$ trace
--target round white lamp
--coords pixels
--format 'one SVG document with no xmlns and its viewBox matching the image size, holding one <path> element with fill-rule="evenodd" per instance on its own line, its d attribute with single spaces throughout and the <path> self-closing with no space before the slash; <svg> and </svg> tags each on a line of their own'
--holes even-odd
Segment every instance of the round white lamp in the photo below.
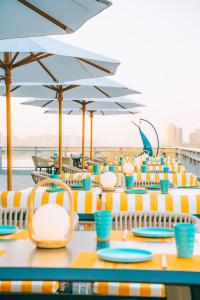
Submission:
<svg viewBox="0 0 200 300">
<path fill-rule="evenodd" d="M 103 173 L 100 177 L 100 183 L 102 187 L 103 190 L 114 190 L 117 183 L 117 176 L 112 172 L 107 172 Z"/>
<path fill-rule="evenodd" d="M 131 162 L 127 162 L 129 163 L 124 164 L 123 168 L 123 172 L 126 174 L 132 174 L 134 171 L 134 167 L 132 163 Z"/>
<path fill-rule="evenodd" d="M 37 247 L 42 248 L 61 248 L 66 246 L 72 236 L 73 230 L 73 198 L 72 193 L 70 189 L 67 185 L 60 181 L 52 179 L 46 179 L 48 180 L 43 180 L 36 184 L 29 196 L 29 214 L 28 227 L 30 239 L 35 243 Z M 44 186 L 48 186 L 53 183 L 61 187 L 68 193 L 69 205 L 69 212 L 62 206 L 57 204 L 51 203 L 43 205 L 38 208 L 34 212 L 34 203 L 35 193 L 38 187 Z"/>
<path fill-rule="evenodd" d="M 67 211 L 61 206 L 57 204 L 50 203 L 41 206 L 36 210 L 33 216 L 32 225 L 35 236 L 37 240 L 61 240 L 65 238 L 68 232 L 69 228 L 69 215 Z"/>
</svg>

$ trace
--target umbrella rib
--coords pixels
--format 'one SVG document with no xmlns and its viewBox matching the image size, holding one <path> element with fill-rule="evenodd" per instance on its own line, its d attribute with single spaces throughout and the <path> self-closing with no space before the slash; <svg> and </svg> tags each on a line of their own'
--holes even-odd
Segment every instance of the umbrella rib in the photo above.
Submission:
<svg viewBox="0 0 200 300">
<path fill-rule="evenodd" d="M 105 92 L 100 88 L 96 86 L 94 86 L 94 88 L 101 92 L 103 95 L 109 98 L 111 98 L 110 95 Z"/>
<path fill-rule="evenodd" d="M 103 71 L 108 74 L 111 74 L 111 72 L 107 69 L 100 66 L 90 61 L 89 61 L 86 59 L 79 57 L 75 57 L 76 59 L 81 61 L 94 67 L 102 71 Z"/>
<path fill-rule="evenodd" d="M 125 110 L 127 110 L 124 106 L 116 102 L 114 102 L 114 103 Z"/>
<path fill-rule="evenodd" d="M 44 70 L 44 72 L 45 70 L 47 74 L 56 82 L 58 82 L 57 78 L 53 75 L 47 67 L 39 60 L 37 61 Z"/>
<path fill-rule="evenodd" d="M 55 86 L 49 85 L 44 85 L 44 87 L 52 90 L 57 92 L 58 90 L 59 89 Z"/>
<path fill-rule="evenodd" d="M 10 64 L 12 65 L 16 59 L 19 54 L 19 52 L 16 52 L 12 59 Z"/>
<path fill-rule="evenodd" d="M 43 55 L 43 52 L 39 52 L 33 55 L 34 54 L 31 54 L 29 55 L 19 61 L 14 64 L 13 64 L 12 68 L 18 67 L 22 65 L 30 62 L 31 60 L 32 59 L 37 57 L 41 55 L 42 53 Z"/>
<path fill-rule="evenodd" d="M 70 90 L 80 86 L 81 85 L 76 85 L 72 84 L 74 85 L 70 85 L 64 88 L 63 91 L 64 92 L 68 90 Z"/>
<path fill-rule="evenodd" d="M 74 111 L 72 110 L 68 112 L 67 115 L 69 115 Z"/>
<path fill-rule="evenodd" d="M 49 21 L 62 29 L 67 32 L 70 33 L 73 31 L 72 29 L 61 22 L 45 12 L 45 11 L 42 10 L 28 1 L 26 0 L 18 0 L 18 2 L 19 2 L 33 11 L 43 17 Z"/>
<path fill-rule="evenodd" d="M 43 105 L 42 106 L 43 108 L 50 104 L 51 103 L 55 101 L 56 100 L 51 100 L 49 101 Z"/>
<path fill-rule="evenodd" d="M 5 66 L 4 62 L 0 59 L 0 67 L 4 69 L 5 67 Z"/>
<path fill-rule="evenodd" d="M 21 87 L 20 85 L 18 86 L 17 86 L 11 89 L 11 93 Z M 6 94 L 3 95 L 6 96 Z"/>
</svg>

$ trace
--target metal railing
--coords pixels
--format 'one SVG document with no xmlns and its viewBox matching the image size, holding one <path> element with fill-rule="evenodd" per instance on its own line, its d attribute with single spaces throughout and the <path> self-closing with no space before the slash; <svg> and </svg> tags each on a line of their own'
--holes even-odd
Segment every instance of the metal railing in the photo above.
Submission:
<svg viewBox="0 0 200 300">
<path fill-rule="evenodd" d="M 37 156 L 48 157 L 52 156 L 55 151 L 59 151 L 57 147 L 13 147 L 13 169 L 34 169 L 34 165 L 32 160 L 32 156 Z M 182 163 L 186 168 L 187 172 L 192 172 L 200 177 L 200 149 L 196 149 L 179 147 L 160 147 L 160 154 L 166 154 L 182 162 Z M 100 155 L 108 157 L 110 159 L 120 155 L 125 155 L 130 156 L 139 154 L 141 152 L 141 148 L 135 147 L 94 147 L 94 155 Z M 0 170 L 6 168 L 6 147 L 0 147 Z M 81 153 L 81 147 L 63 147 L 63 157 L 70 153 Z M 86 155 L 89 155 L 89 148 L 86 148 Z"/>
</svg>

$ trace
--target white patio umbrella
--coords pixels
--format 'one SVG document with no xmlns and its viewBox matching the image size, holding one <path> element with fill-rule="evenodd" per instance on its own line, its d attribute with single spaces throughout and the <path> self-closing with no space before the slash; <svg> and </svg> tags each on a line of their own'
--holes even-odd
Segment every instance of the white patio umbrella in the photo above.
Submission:
<svg viewBox="0 0 200 300">
<path fill-rule="evenodd" d="M 2 83 L 1 93 L 4 93 L 6 88 L 7 131 L 7 159 L 8 181 L 8 190 L 11 190 L 12 186 L 12 164 L 11 141 L 11 91 L 12 93 L 11 86 L 12 82 L 61 82 L 84 78 L 96 77 L 114 74 L 119 64 L 118 61 L 93 53 L 57 40 L 53 38 L 45 37 L 38 37 L 36 38 L 32 38 L 16 39 L 0 41 L 0 79 L 5 81 L 5 85 Z M 62 94 L 58 93 L 59 100 L 62 107 Z"/>
<path fill-rule="evenodd" d="M 64 99 L 63 102 L 63 109 L 78 109 L 82 111 L 82 168 L 84 168 L 85 143 L 85 115 L 87 110 L 93 111 L 105 109 L 123 109 L 125 110 L 138 107 L 143 105 L 138 102 L 128 98 L 129 97 L 117 97 L 115 98 L 107 98 L 103 99 L 97 98 L 93 98 L 71 99 Z M 49 108 L 53 109 L 60 114 L 58 101 L 54 101 L 47 99 L 35 99 L 33 100 L 24 102 L 23 104 L 28 105 L 36 106 L 44 108 Z"/>
<path fill-rule="evenodd" d="M 111 5 L 111 2 L 106 0 L 61 0 L 57 1 L 53 0 L 0 0 L 0 39 L 14 38 L 19 37 L 26 37 L 59 34 L 71 33 L 75 31 L 89 19 L 96 15 Z"/>
<path fill-rule="evenodd" d="M 87 107 L 86 112 L 85 112 L 90 118 L 90 160 L 94 159 L 93 158 L 93 116 L 96 115 L 108 116 L 111 115 L 119 115 L 136 114 L 141 112 L 135 109 L 130 110 L 122 109 L 105 109 L 103 108 L 94 110 Z M 63 114 L 70 115 L 82 115 L 82 110 L 80 109 L 73 108 L 63 109 Z M 58 114 L 58 109 L 53 108 L 45 111 L 45 113 L 54 114 Z M 135 107 L 139 106 L 143 106 L 136 103 Z M 82 159 L 84 160 L 83 152 L 83 148 L 82 151 Z M 82 132 L 82 139 L 85 134 L 85 133 Z M 82 169 L 84 166 L 84 162 L 82 165 Z"/>
</svg>

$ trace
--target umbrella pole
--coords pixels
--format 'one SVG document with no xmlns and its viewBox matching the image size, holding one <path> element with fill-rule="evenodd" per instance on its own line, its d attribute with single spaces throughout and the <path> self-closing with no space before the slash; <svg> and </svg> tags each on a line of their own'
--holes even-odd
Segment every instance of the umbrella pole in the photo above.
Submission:
<svg viewBox="0 0 200 300">
<path fill-rule="evenodd" d="M 94 159 L 93 158 L 93 111 L 90 111 L 90 160 Z"/>
<path fill-rule="evenodd" d="M 85 158 L 85 119 L 86 107 L 86 103 L 83 103 L 82 106 L 82 170 L 84 170 Z"/>
<path fill-rule="evenodd" d="M 6 65 L 5 70 L 5 74 L 6 94 L 6 115 L 7 121 L 6 119 L 7 125 L 7 187 L 8 191 L 11 191 L 12 189 L 12 152 L 11 127 L 11 68 L 12 70 L 11 63 L 11 54 L 10 52 L 6 52 L 5 55 L 5 65 Z"/>
<path fill-rule="evenodd" d="M 59 174 L 62 174 L 62 149 L 63 145 L 62 144 L 62 135 L 63 137 L 62 128 L 62 112 L 63 98 L 63 94 L 64 93 L 60 92 L 58 97 L 59 107 Z"/>
</svg>

